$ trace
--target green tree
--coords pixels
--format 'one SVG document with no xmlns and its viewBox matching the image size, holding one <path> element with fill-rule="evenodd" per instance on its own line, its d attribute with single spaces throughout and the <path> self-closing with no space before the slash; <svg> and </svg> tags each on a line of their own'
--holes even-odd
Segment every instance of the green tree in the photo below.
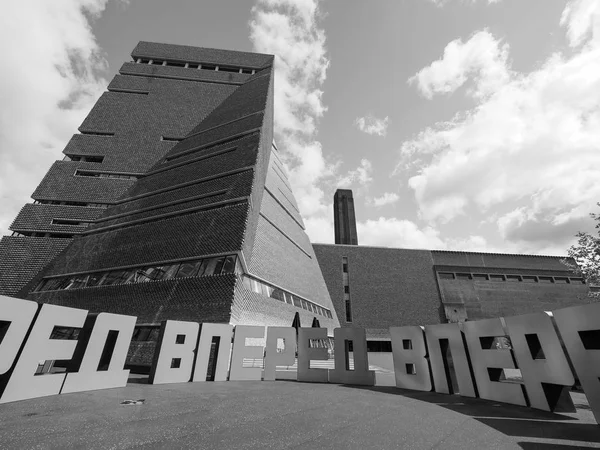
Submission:
<svg viewBox="0 0 600 450">
<path fill-rule="evenodd" d="M 590 215 L 597 223 L 595 227 L 598 231 L 598 236 L 580 231 L 576 236 L 578 239 L 577 243 L 568 249 L 568 255 L 575 261 L 576 265 L 572 262 L 567 260 L 565 264 L 569 266 L 574 272 L 583 277 L 588 285 L 593 286 L 600 286 L 600 214 L 591 213 Z M 589 294 L 595 296 L 600 296 L 600 292 L 594 292 Z"/>
</svg>

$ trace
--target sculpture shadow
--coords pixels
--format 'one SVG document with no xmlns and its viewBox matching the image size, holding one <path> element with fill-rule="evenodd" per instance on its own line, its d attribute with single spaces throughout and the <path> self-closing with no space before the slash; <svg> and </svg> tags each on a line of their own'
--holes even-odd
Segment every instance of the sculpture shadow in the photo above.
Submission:
<svg viewBox="0 0 600 450">
<path fill-rule="evenodd" d="M 506 435 L 530 438 L 553 439 L 600 443 L 600 425 L 593 423 L 582 423 L 576 418 L 568 415 L 543 411 L 530 408 L 476 398 L 462 397 L 458 395 L 450 395 L 431 392 L 412 391 L 394 387 L 382 386 L 366 386 L 344 385 L 349 388 L 361 389 L 401 396 L 437 405 L 472 418 Z M 530 450 L 541 448 L 553 448 L 558 449 L 575 447 L 550 444 L 546 443 L 536 447 L 536 443 L 524 442 L 518 444 L 525 449 Z"/>
</svg>

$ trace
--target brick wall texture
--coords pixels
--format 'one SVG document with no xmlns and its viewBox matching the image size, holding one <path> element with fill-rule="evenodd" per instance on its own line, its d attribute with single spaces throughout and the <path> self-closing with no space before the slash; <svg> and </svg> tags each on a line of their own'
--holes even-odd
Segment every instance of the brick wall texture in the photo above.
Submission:
<svg viewBox="0 0 600 450">
<path fill-rule="evenodd" d="M 470 252 L 433 251 L 434 270 L 437 274 L 441 298 L 449 317 L 458 320 L 466 319 L 471 320 L 524 314 L 533 312 L 548 311 L 574 305 L 590 303 L 593 299 L 588 296 L 589 287 L 577 280 L 567 266 L 561 261 L 565 258 L 558 257 L 526 255 L 489 254 Z M 461 278 L 449 279 L 440 277 L 439 272 L 466 274 Z M 485 279 L 480 276 L 463 279 L 468 274 L 504 275 L 504 280 L 500 277 Z M 522 276 L 531 277 L 523 281 Z M 552 276 L 559 278 L 551 280 Z"/>
<path fill-rule="evenodd" d="M 434 324 L 444 322 L 444 317 L 434 272 L 431 252 L 424 250 L 395 249 L 345 245 L 314 244 L 313 247 L 341 325 L 367 328 L 369 338 L 389 337 L 387 328 L 393 326 Z M 348 272 L 352 319 L 351 323 L 346 321 L 342 264 L 342 257 L 348 257 Z"/>
<path fill-rule="evenodd" d="M 273 145 L 273 92 L 272 57 L 148 44 L 140 44 L 133 53 L 134 58 L 167 58 L 171 60 L 202 61 L 253 68 L 256 74 L 241 74 L 126 62 L 90 113 L 64 151 L 70 157 L 103 156 L 103 162 L 57 161 L 33 195 L 37 200 L 70 201 L 110 204 L 106 209 L 65 205 L 27 205 L 14 223 L 18 228 L 78 233 L 65 250 L 19 292 L 20 296 L 37 301 L 87 309 L 91 312 L 107 311 L 137 316 L 140 324 L 156 324 L 166 319 L 290 326 L 297 312 L 304 326 L 310 325 L 316 314 L 245 289 L 241 274 L 164 280 L 120 285 L 37 292 L 33 289 L 43 277 L 93 272 L 224 254 L 242 255 L 250 274 L 331 310 L 335 318 L 316 317 L 331 333 L 338 324 L 335 312 L 279 157 Z M 76 170 L 139 174 L 137 180 L 73 176 Z M 130 353 L 130 364 L 147 361 L 152 344 L 136 342 Z M 89 226 L 49 225 L 54 217 L 89 221 Z"/>
<path fill-rule="evenodd" d="M 576 279 L 559 257 L 528 255 L 489 254 L 470 252 L 435 251 L 379 248 L 358 246 L 314 244 L 314 249 L 342 326 L 358 326 L 367 328 L 369 338 L 386 337 L 384 327 L 408 325 L 442 323 L 449 321 L 474 320 L 552 310 L 573 305 L 589 303 L 592 299 L 588 295 L 588 286 Z M 541 280 L 534 282 L 513 280 L 501 281 L 477 279 L 444 279 L 440 273 L 483 274 L 558 277 L 556 282 Z M 346 322 L 342 263 L 342 257 L 348 257 L 348 271 L 352 318 L 352 323 Z"/>
</svg>

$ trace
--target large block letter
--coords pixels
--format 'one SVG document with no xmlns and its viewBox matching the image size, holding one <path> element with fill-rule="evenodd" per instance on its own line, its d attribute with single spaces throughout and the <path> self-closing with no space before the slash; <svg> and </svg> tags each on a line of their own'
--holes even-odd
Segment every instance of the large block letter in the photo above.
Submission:
<svg viewBox="0 0 600 450">
<path fill-rule="evenodd" d="M 504 318 L 507 329 L 526 389 L 529 401 L 531 407 L 548 411 L 555 411 L 559 406 L 561 411 L 576 411 L 568 393 L 569 389 L 574 383 L 574 378 L 550 317 L 544 312 L 539 313 L 522 315 Z"/>
<path fill-rule="evenodd" d="M 85 334 L 88 339 L 87 343 L 79 342 L 78 345 L 86 345 L 78 372 L 68 374 L 60 393 L 67 393 L 119 387 L 124 387 L 127 383 L 130 370 L 123 370 L 136 321 L 136 316 L 130 316 L 106 313 L 101 313 L 96 316 L 89 317 L 80 335 Z"/>
<path fill-rule="evenodd" d="M 462 333 L 457 323 L 442 324 L 425 326 L 425 333 L 431 369 L 436 392 L 448 394 L 458 393 L 462 396 L 471 397 L 476 397 L 476 391 L 471 373 L 470 364 Z M 454 375 L 458 390 L 456 393 L 451 380 Z"/>
<path fill-rule="evenodd" d="M 198 345 L 195 368 L 194 367 L 193 382 L 202 382 L 207 380 L 207 376 L 209 361 L 212 357 L 212 377 L 213 381 L 227 381 L 233 332 L 233 326 L 229 324 L 221 324 L 205 323 L 201 325 L 200 339 Z"/>
<path fill-rule="evenodd" d="M 53 360 L 67 360 L 72 357 L 77 343 L 75 340 L 66 340 L 50 339 L 52 332 L 56 326 L 63 327 L 82 328 L 87 315 L 87 310 L 71 308 L 48 304 L 43 304 L 30 334 L 8 382 L 0 402 L 1 403 L 59 394 L 62 385 L 66 374 L 62 373 L 34 376 L 40 361 Z"/>
<path fill-rule="evenodd" d="M 335 368 L 329 371 L 329 382 L 342 384 L 365 385 L 372 386 L 375 382 L 375 372 L 370 370 L 368 362 L 366 342 L 366 334 L 364 328 L 334 328 Z M 352 341 L 354 369 L 350 371 L 349 346 Z"/>
<path fill-rule="evenodd" d="M 302 327 L 298 329 L 298 354 L 297 377 L 297 381 L 310 382 L 315 382 L 328 383 L 328 370 L 320 368 L 311 368 L 310 365 L 311 360 L 328 360 L 328 353 L 327 348 L 321 347 L 312 347 L 310 341 L 327 340 L 327 328 L 306 328 Z"/>
<path fill-rule="evenodd" d="M 600 302 L 586 305 L 571 307 L 553 311 L 554 318 L 567 351 L 596 420 L 600 425 Z"/>
<path fill-rule="evenodd" d="M 158 340 L 149 377 L 149 383 L 154 384 L 177 383 L 186 382 L 190 382 L 198 336 L 199 324 L 195 322 L 191 322 L 168 320 L 162 322 Z"/>
<path fill-rule="evenodd" d="M 8 323 L 0 328 L 0 375 L 7 373 L 12 366 L 31 324 L 39 306 L 36 302 L 12 298 L 4 296 L 0 296 L 0 324 L 4 322 Z M 4 328 L 5 331 L 2 337 L 1 332 Z"/>
<path fill-rule="evenodd" d="M 235 328 L 234 340 L 231 363 L 230 376 L 230 381 L 247 380 L 261 380 L 262 374 L 262 367 L 243 367 L 243 362 L 244 358 L 251 359 L 258 359 L 262 360 L 263 356 L 263 346 L 246 346 L 246 338 L 264 339 L 265 327 L 261 326 L 249 326 L 237 325 Z"/>
<path fill-rule="evenodd" d="M 403 327 L 394 327 L 390 328 L 390 332 L 392 345 L 392 353 L 397 387 L 407 389 L 423 391 L 432 391 L 431 375 L 428 362 L 426 358 L 427 352 L 423 331 L 420 326 L 405 326 Z"/>
<path fill-rule="evenodd" d="M 463 326 L 480 398 L 514 404 L 523 406 L 527 406 L 521 384 L 501 382 L 500 378 L 504 368 L 516 369 L 512 356 L 511 350 L 494 347 L 495 338 L 506 336 L 499 318 L 465 322 Z"/>
<path fill-rule="evenodd" d="M 264 380 L 276 380 L 276 366 L 291 366 L 295 364 L 296 341 L 296 330 L 291 327 L 267 327 L 266 351 L 264 367 Z M 283 342 L 283 347 L 280 352 L 277 342 L 280 338 Z"/>
</svg>

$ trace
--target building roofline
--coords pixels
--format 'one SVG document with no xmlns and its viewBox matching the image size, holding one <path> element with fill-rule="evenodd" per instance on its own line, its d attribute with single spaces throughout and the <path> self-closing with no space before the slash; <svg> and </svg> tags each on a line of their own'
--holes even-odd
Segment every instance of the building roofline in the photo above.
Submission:
<svg viewBox="0 0 600 450">
<path fill-rule="evenodd" d="M 421 248 L 407 248 L 389 247 L 377 246 L 355 245 L 341 244 L 319 243 L 313 243 L 311 245 L 343 247 L 380 249 L 397 250 L 429 251 L 433 253 L 440 253 L 463 254 L 484 255 L 509 256 L 518 257 L 537 257 L 557 259 L 572 259 L 567 255 L 562 256 L 554 255 L 543 255 L 531 254 L 509 253 L 485 252 L 451 250 L 441 250 Z"/>
<path fill-rule="evenodd" d="M 200 63 L 230 65 L 242 65 L 245 67 L 253 69 L 263 69 L 272 65 L 274 60 L 274 55 L 252 52 L 185 45 L 153 42 L 147 41 L 139 41 L 131 53 L 132 59 L 143 58 L 164 58 L 176 60 L 180 59 L 196 63 Z M 241 59 L 244 61 L 231 62 L 230 59 Z"/>
</svg>

